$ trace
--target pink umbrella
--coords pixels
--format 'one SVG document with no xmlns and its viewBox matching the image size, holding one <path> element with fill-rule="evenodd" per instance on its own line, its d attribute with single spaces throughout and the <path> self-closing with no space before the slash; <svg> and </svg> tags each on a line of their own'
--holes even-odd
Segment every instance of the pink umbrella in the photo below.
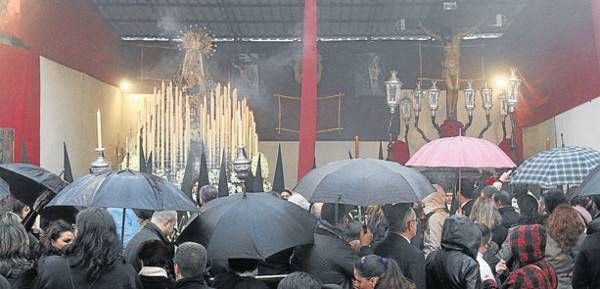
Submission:
<svg viewBox="0 0 600 289">
<path fill-rule="evenodd" d="M 410 159 L 405 166 L 426 167 L 465 168 L 511 168 L 516 166 L 512 160 L 495 144 L 484 139 L 471 137 L 458 136 L 456 137 L 445 137 L 434 140 L 421 147 Z"/>
</svg>

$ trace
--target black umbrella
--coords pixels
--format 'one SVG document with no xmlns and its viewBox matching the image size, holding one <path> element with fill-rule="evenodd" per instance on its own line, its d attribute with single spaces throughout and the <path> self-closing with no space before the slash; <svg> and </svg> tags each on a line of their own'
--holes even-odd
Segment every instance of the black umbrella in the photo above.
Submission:
<svg viewBox="0 0 600 289">
<path fill-rule="evenodd" d="M 209 239 L 207 250 L 212 263 L 218 266 L 224 266 L 228 258 L 264 259 L 280 251 L 300 245 L 312 243 L 315 223 L 315 219 L 307 212 L 301 208 L 291 203 L 275 197 L 269 193 L 239 193 L 211 201 L 201 208 L 201 212 L 193 227 L 189 226 L 185 229 L 178 241 L 182 242 L 181 237 L 192 234 L 186 234 L 186 230 L 196 230 L 196 240 L 202 243 L 202 239 Z"/>
<path fill-rule="evenodd" d="M 588 196 L 595 195 L 600 195 L 600 166 L 598 166 L 592 170 L 584 180 L 579 188 L 578 193 L 580 195 Z"/>
<path fill-rule="evenodd" d="M 166 210 L 189 211 L 197 211 L 197 207 L 191 199 L 169 182 L 157 176 L 130 170 L 123 170 L 119 171 L 109 171 L 85 176 L 68 185 L 54 198 L 50 202 L 46 207 L 61 206 L 90 207 L 117 208 L 126 208 L 159 211 Z"/>
<path fill-rule="evenodd" d="M 13 163 L 9 164 L 0 164 L 0 177 L 8 184 L 11 194 L 16 198 L 30 207 L 35 209 L 34 205 L 39 196 L 45 191 L 49 191 L 54 194 L 55 194 L 62 190 L 67 184 L 67 183 L 58 176 L 40 167 L 34 165 L 21 163 Z"/>
<path fill-rule="evenodd" d="M 420 201 L 435 190 L 425 177 L 417 171 L 411 168 L 405 167 L 395 162 L 381 160 L 360 158 L 333 162 L 313 170 L 300 180 L 294 190 L 302 195 L 311 202 L 337 203 L 362 206 L 366 206 L 374 204 L 409 203 Z"/>
</svg>

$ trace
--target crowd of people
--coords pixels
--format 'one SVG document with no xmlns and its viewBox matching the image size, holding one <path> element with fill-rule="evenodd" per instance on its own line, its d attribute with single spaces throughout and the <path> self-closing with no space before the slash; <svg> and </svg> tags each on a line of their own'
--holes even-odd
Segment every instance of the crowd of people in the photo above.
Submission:
<svg viewBox="0 0 600 289">
<path fill-rule="evenodd" d="M 119 232 L 124 218 L 121 209 L 86 208 L 77 213 L 75 225 L 63 220 L 42 221 L 38 227 L 26 228 L 22 223 L 31 210 L 12 196 L 3 200 L 0 215 L 0 288 L 74 289 L 79 288 L 142 289 L 190 288 L 241 289 L 294 289 L 343 288 L 366 289 L 468 289 L 491 288 L 581 289 L 600 288 L 600 229 L 600 198 L 579 196 L 569 199 L 570 194 L 559 189 L 536 191 L 526 185 L 513 185 L 503 176 L 504 183 L 461 179 L 456 195 L 452 185 L 436 179 L 430 179 L 436 190 L 420 203 L 375 205 L 360 209 L 342 204 L 309 204 L 297 194 L 288 190 L 274 196 L 292 202 L 309 211 L 318 219 L 313 243 L 282 251 L 264 260 L 246 259 L 229 259 L 224 269 L 211 264 L 205 246 L 190 241 L 174 245 L 180 217 L 176 211 L 146 212 L 127 210 L 124 233 Z M 199 207 L 218 197 L 216 187 L 204 186 L 195 194 Z"/>
</svg>

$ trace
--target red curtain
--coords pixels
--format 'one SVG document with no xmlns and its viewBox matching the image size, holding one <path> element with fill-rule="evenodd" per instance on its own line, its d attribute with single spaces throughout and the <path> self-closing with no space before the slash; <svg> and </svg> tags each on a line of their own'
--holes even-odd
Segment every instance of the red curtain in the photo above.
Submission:
<svg viewBox="0 0 600 289">
<path fill-rule="evenodd" d="M 14 160 L 20 163 L 22 154 L 21 150 L 23 141 L 25 145 L 29 162 L 33 164 L 39 165 L 40 158 L 40 69 L 39 56 L 27 50 L 4 45 L 0 45 L 0 128 L 13 128 L 15 131 Z"/>
</svg>

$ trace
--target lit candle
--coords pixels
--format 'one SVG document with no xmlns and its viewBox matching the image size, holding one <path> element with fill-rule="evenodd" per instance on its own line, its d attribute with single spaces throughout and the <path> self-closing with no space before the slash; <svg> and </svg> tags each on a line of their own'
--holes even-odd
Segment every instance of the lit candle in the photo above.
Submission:
<svg viewBox="0 0 600 289">
<path fill-rule="evenodd" d="M 101 125 L 101 113 L 99 109 L 97 111 L 97 138 L 98 148 L 102 148 L 102 137 L 101 130 L 102 132 Z"/>
<path fill-rule="evenodd" d="M 359 136 L 355 136 L 355 144 L 354 142 L 355 149 L 354 147 L 355 153 L 355 158 L 359 158 L 360 151 L 359 146 Z"/>
</svg>

